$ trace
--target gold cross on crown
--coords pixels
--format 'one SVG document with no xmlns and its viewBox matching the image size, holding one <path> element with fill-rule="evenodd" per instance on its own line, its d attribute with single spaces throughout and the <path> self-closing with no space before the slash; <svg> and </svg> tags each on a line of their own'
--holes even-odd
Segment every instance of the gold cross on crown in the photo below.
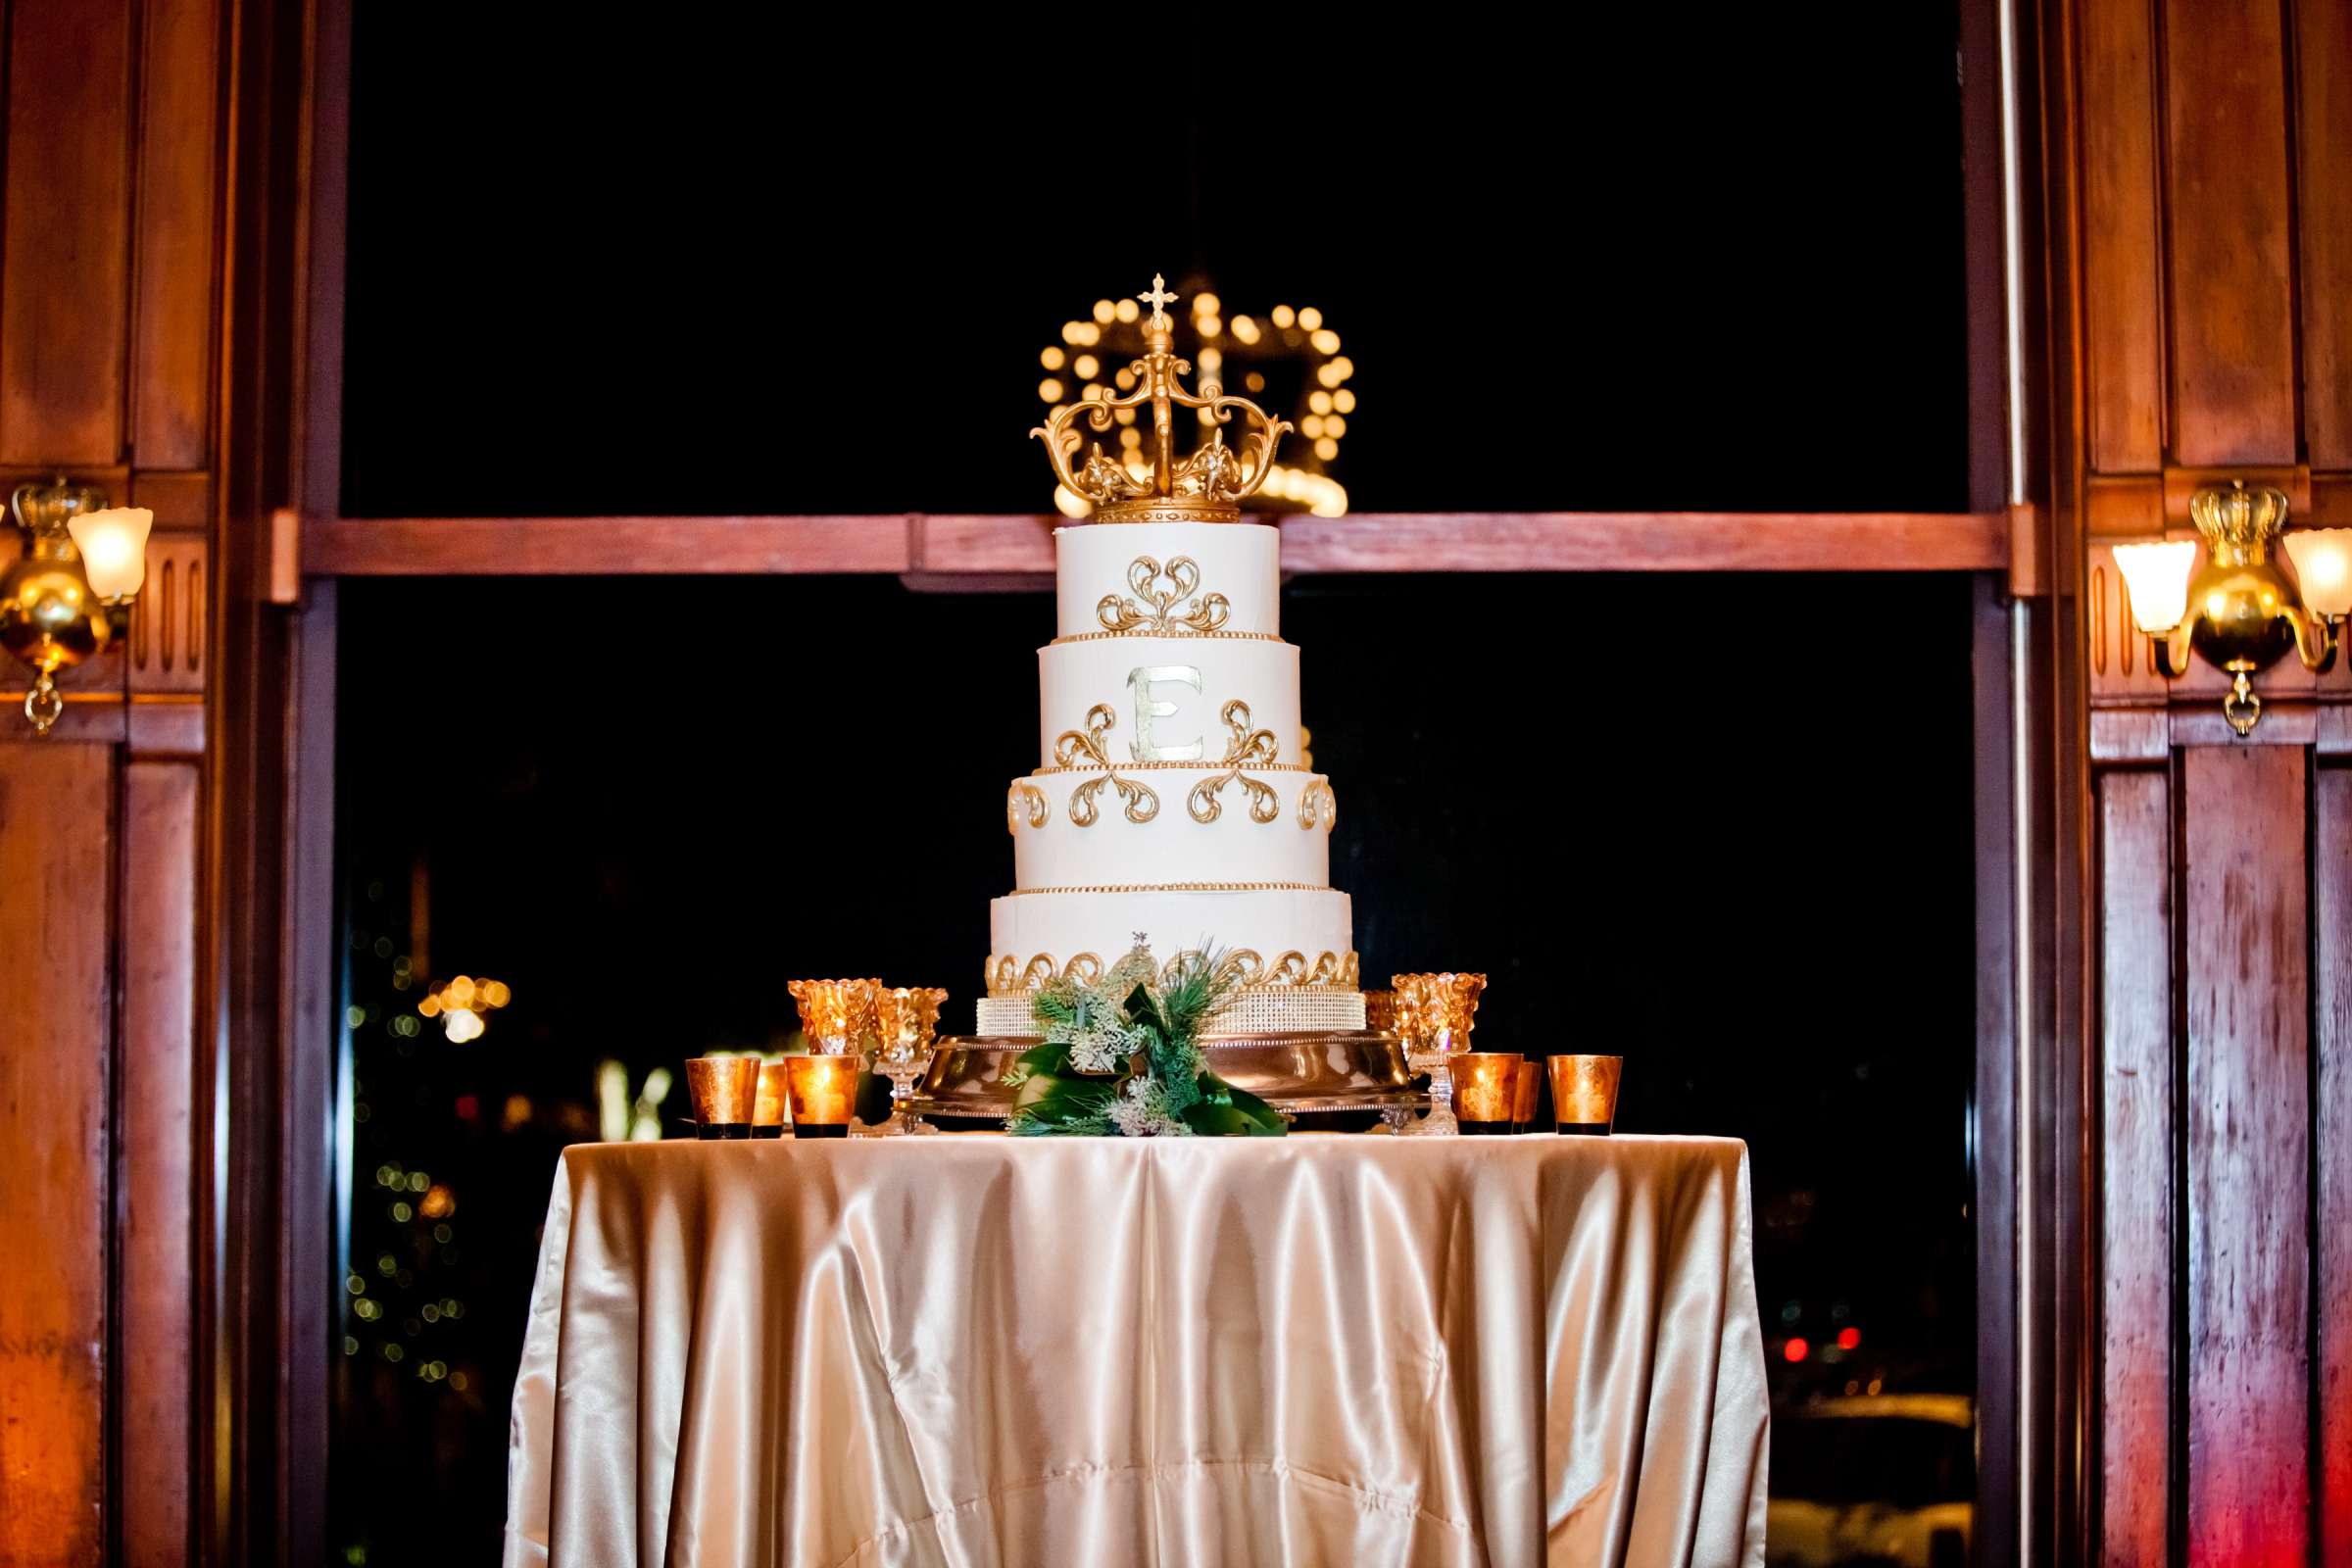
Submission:
<svg viewBox="0 0 2352 1568">
<path fill-rule="evenodd" d="M 1155 272 L 1152 290 L 1135 297 L 1140 301 L 1150 303 L 1152 308 L 1152 320 L 1154 324 L 1165 324 L 1164 305 L 1175 301 L 1181 297 L 1164 289 L 1164 276 Z"/>
</svg>

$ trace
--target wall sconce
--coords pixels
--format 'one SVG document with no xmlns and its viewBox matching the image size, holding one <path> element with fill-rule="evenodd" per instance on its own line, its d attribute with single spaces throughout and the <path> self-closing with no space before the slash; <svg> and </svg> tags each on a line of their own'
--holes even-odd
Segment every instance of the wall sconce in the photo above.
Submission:
<svg viewBox="0 0 2352 1568">
<path fill-rule="evenodd" d="M 2169 678 L 2184 673 L 2191 649 L 2234 680 L 2223 704 L 2224 716 L 2237 735 L 2247 736 L 2259 720 L 2262 705 L 2249 680 L 2292 649 L 2306 668 L 2325 672 L 2335 660 L 2341 622 L 2352 610 L 2352 528 L 2305 529 L 2285 533 L 2288 498 L 2278 489 L 2233 485 L 2199 487 L 2189 507 L 2209 558 L 2202 569 L 2190 574 L 2198 547 L 2185 541 L 2117 546 L 2113 552 L 2131 596 L 2134 623 L 2155 640 L 2158 668 Z M 2288 579 L 2272 561 L 2271 545 L 2281 537 L 2300 583 Z"/>
<path fill-rule="evenodd" d="M 96 655 L 127 630 L 129 608 L 143 582 L 146 539 L 154 517 L 149 509 L 111 509 L 102 489 L 73 484 L 61 476 L 48 486 L 21 485 L 12 496 L 12 510 L 25 536 L 24 554 L 0 575 L 0 646 L 36 673 L 22 705 L 36 733 L 47 734 L 64 710 L 64 699 L 55 684 L 55 673 Z"/>
</svg>

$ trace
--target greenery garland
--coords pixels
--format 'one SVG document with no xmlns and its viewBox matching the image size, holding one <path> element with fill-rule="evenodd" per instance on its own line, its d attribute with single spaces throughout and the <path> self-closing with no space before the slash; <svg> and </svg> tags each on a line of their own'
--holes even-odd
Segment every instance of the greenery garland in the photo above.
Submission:
<svg viewBox="0 0 2352 1568">
<path fill-rule="evenodd" d="M 1239 971 L 1205 947 L 1181 956 L 1161 978 L 1140 934 L 1133 950 L 1090 984 L 1061 976 L 1039 990 L 1032 1012 L 1046 1043 L 1021 1054 L 1002 1081 L 1017 1091 L 1006 1130 L 1022 1136 L 1282 1136 L 1286 1120 L 1260 1098 L 1231 1086 L 1208 1069 L 1199 1041 L 1201 1030 L 1231 1000 L 1240 983 Z"/>
</svg>

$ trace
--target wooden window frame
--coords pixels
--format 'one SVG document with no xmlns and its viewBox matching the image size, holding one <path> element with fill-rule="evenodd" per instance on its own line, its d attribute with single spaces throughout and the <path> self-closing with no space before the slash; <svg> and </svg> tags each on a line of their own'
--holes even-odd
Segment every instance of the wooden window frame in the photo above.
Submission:
<svg viewBox="0 0 2352 1568">
<path fill-rule="evenodd" d="M 228 1111 L 206 1316 L 221 1343 L 210 1378 L 221 1445 L 203 1555 L 211 1561 L 318 1561 L 324 1550 L 335 1114 L 334 684 L 339 583 L 380 576 L 885 572 L 931 591 L 1034 586 L 1051 578 L 1053 517 L 957 515 L 364 519 L 339 516 L 349 0 L 256 0 L 242 38 L 237 254 L 227 309 L 252 322 L 222 375 L 228 401 L 216 743 L 212 815 L 216 1045 Z M 1285 568 L 1293 571 L 1938 571 L 1972 573 L 1980 993 L 1974 1137 L 1979 1277 L 1979 1561 L 2077 1560 L 2086 1541 L 2081 1487 L 2062 1484 L 2046 1519 L 2021 1534 L 2019 1481 L 2081 1451 L 2082 1270 L 2081 1130 L 2056 1109 L 2082 1102 L 2081 1051 L 2066 1051 L 2063 953 L 2082 933 L 2059 918 L 2075 894 L 2053 870 L 2069 824 L 2028 817 L 2018 804 L 2059 792 L 2068 751 L 2048 717 L 2063 710 L 2067 610 L 2037 592 L 2049 551 L 2011 486 L 2018 377 L 2005 381 L 2004 213 L 1998 159 L 2000 0 L 1962 0 L 1972 510 L 1946 514 L 1476 513 L 1283 519 Z M 2034 1133 L 2032 1167 L 2020 1167 L 2021 1121 Z M 265 137 L 272 114 L 300 134 Z"/>
</svg>

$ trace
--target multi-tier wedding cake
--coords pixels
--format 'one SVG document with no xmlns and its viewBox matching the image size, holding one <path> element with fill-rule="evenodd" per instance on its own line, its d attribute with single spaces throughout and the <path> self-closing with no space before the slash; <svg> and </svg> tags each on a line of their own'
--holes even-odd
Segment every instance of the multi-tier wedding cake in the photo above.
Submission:
<svg viewBox="0 0 2352 1568">
<path fill-rule="evenodd" d="M 1224 1037 L 1364 1029 L 1348 896 L 1328 886 L 1328 842 L 1337 808 L 1331 782 L 1307 766 L 1297 649 L 1279 636 L 1279 532 L 1241 520 L 1240 505 L 1264 481 L 1285 423 L 1208 381 L 1194 395 L 1177 379 L 1191 368 L 1172 352 L 1167 294 L 1155 278 L 1132 393 L 1070 405 L 1041 428 L 1061 484 L 1096 508 L 1094 521 L 1056 531 L 1057 613 L 1054 639 L 1040 652 L 1040 767 L 1009 786 L 1005 818 L 1014 840 L 1015 891 L 993 902 L 986 990 L 977 1020 L 982 1036 L 1026 1036 L 1034 991 L 1060 973 L 1092 974 L 1144 939 L 1164 961 L 1212 942 L 1240 970 L 1245 988 L 1215 1026 Z M 1077 432 L 1081 422 L 1100 432 L 1132 423 L 1142 434 L 1138 458 L 1116 462 Z M 1173 451 L 1177 424 L 1200 425 L 1205 441 L 1180 462 Z M 1238 449 L 1224 440 L 1236 415 L 1245 422 Z"/>
</svg>

